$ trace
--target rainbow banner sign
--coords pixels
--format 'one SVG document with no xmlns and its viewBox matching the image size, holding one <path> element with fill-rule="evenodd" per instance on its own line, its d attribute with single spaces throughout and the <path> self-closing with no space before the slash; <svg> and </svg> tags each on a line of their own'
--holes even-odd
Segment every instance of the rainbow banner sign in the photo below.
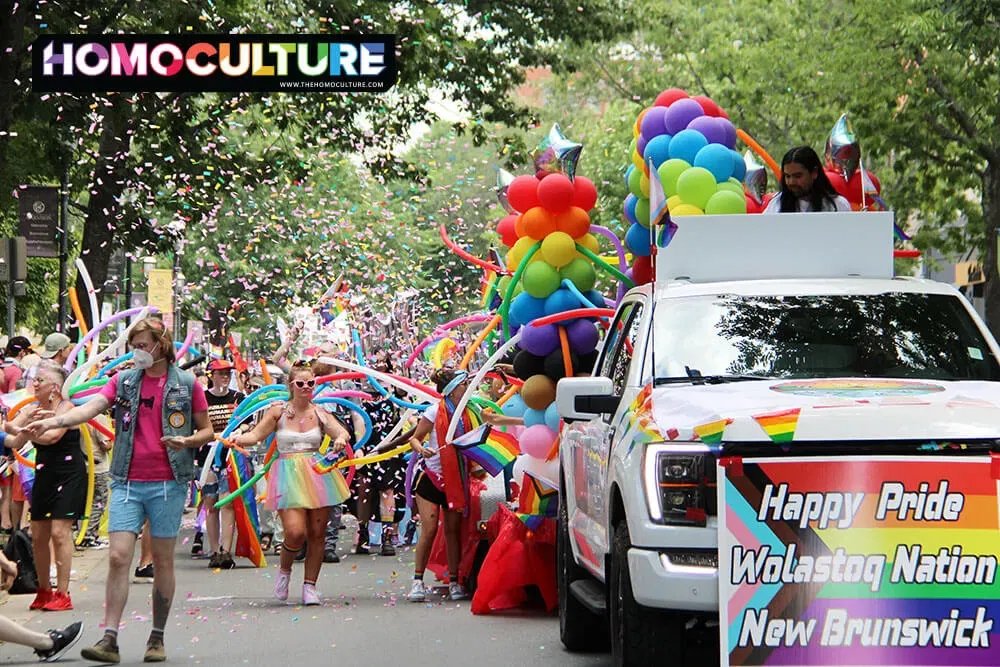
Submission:
<svg viewBox="0 0 1000 667">
<path fill-rule="evenodd" d="M 997 582 L 1000 539 L 998 488 L 989 456 L 854 456 L 850 457 L 727 460 L 719 472 L 719 570 L 721 661 L 723 666 L 1000 666 L 1000 586 Z"/>
</svg>

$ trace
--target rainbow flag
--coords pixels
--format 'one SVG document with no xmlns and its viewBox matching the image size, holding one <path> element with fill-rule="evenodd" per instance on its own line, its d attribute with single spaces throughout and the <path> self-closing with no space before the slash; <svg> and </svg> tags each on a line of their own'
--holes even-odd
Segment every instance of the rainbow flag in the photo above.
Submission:
<svg viewBox="0 0 1000 667">
<path fill-rule="evenodd" d="M 259 540 L 260 527 L 255 492 L 252 486 L 232 502 L 235 514 L 235 521 L 238 534 L 234 552 L 236 556 L 248 558 L 257 568 L 266 567 L 266 561 Z M 227 460 L 227 468 L 230 480 L 230 488 L 237 488 L 242 485 L 252 476 L 249 458 L 234 450 L 230 450 Z"/>
<path fill-rule="evenodd" d="M 35 475 L 35 470 L 28 466 L 15 462 L 18 475 L 18 480 L 21 485 L 24 494 L 29 503 L 31 501 L 33 486 Z M 29 451 L 23 453 L 24 457 L 35 463 L 37 451 L 33 446 Z"/>
<path fill-rule="evenodd" d="M 552 486 L 529 472 L 525 471 L 524 476 L 524 482 L 519 496 L 517 518 L 523 522 L 529 530 L 536 530 L 545 519 L 554 519 L 558 514 L 558 488 Z"/>
<path fill-rule="evenodd" d="M 725 429 L 733 420 L 727 418 L 693 427 L 695 433 L 702 442 L 709 445 L 714 445 L 718 444 L 722 441 Z"/>
<path fill-rule="evenodd" d="M 782 443 L 789 442 L 793 440 L 801 408 L 795 408 L 788 410 L 764 415 L 754 416 L 753 418 L 771 439 L 774 443 Z"/>
<path fill-rule="evenodd" d="M 504 468 L 516 459 L 520 452 L 517 440 L 513 435 L 495 429 L 490 425 L 483 425 L 469 433 L 455 440 L 453 444 L 464 456 L 477 463 L 492 476 L 496 476 L 502 472 Z"/>
</svg>

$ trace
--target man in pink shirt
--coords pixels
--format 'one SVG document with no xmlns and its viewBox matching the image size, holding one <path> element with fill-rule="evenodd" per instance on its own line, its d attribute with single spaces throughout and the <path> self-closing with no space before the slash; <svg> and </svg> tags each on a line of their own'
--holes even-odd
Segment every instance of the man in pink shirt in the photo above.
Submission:
<svg viewBox="0 0 1000 667">
<path fill-rule="evenodd" d="M 97 644 L 82 651 L 85 659 L 114 663 L 120 662 L 117 635 L 129 588 L 129 569 L 134 556 L 136 541 L 145 521 L 149 519 L 154 569 L 153 594 L 153 629 L 148 640 L 144 662 L 166 661 L 163 636 L 175 588 L 174 553 L 189 483 L 195 478 L 194 453 L 214 437 L 204 390 L 191 373 L 180 370 L 175 364 L 175 349 L 169 332 L 158 319 L 140 321 L 128 334 L 135 368 L 115 375 L 93 399 L 60 415 L 45 415 L 27 428 L 32 437 L 49 429 L 81 425 L 113 406 L 115 419 L 115 444 L 111 467 L 111 496 L 109 504 L 109 570 L 106 593 L 105 634 Z"/>
<path fill-rule="evenodd" d="M 17 382 L 21 377 L 23 373 L 20 363 L 23 358 L 33 352 L 30 341 L 26 337 L 16 336 L 9 340 L 4 353 L 3 368 L 2 393 L 7 393 L 15 391 Z"/>
</svg>

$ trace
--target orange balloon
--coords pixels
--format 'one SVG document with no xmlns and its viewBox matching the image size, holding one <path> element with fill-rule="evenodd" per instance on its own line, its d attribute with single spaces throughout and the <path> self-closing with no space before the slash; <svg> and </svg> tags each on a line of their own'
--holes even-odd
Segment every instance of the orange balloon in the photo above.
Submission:
<svg viewBox="0 0 1000 667">
<path fill-rule="evenodd" d="M 634 132 L 635 136 L 639 136 L 642 121 L 646 113 L 649 112 L 652 107 L 647 107 L 640 112 L 636 120 L 634 127 Z"/>
<path fill-rule="evenodd" d="M 575 239 L 588 233 L 591 224 L 589 214 L 583 209 L 575 206 L 570 208 L 566 211 L 556 216 L 556 222 L 558 231 L 564 232 Z"/>
<path fill-rule="evenodd" d="M 526 233 L 524 227 L 524 214 L 518 216 L 514 226 L 515 232 L 517 237 L 520 238 L 524 237 Z"/>
<path fill-rule="evenodd" d="M 536 206 L 522 214 L 524 231 L 527 235 L 536 240 L 542 240 L 546 236 L 556 230 L 556 218 L 548 211 L 544 207 Z"/>
</svg>

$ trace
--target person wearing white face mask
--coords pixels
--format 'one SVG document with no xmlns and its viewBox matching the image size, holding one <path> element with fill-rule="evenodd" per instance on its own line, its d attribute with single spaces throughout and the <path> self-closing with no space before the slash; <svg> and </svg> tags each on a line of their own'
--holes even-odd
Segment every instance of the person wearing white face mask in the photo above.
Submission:
<svg viewBox="0 0 1000 667">
<path fill-rule="evenodd" d="M 115 444 L 111 467 L 111 498 L 109 504 L 109 571 L 107 581 L 105 613 L 105 636 L 95 645 L 82 650 L 83 658 L 104 662 L 120 662 L 117 634 L 128 593 L 128 572 L 133 559 L 137 537 L 148 518 L 151 544 L 154 568 L 152 603 L 153 628 L 147 643 L 144 662 L 166 661 L 163 638 L 175 589 L 174 551 L 189 484 L 195 477 L 194 452 L 214 437 L 205 394 L 191 373 L 180 370 L 174 363 L 174 346 L 169 332 L 158 319 L 145 319 L 136 324 L 128 336 L 135 369 L 116 374 L 91 400 L 58 416 L 38 412 L 40 419 L 24 429 L 32 440 L 48 430 L 82 425 L 115 404 Z"/>
</svg>

